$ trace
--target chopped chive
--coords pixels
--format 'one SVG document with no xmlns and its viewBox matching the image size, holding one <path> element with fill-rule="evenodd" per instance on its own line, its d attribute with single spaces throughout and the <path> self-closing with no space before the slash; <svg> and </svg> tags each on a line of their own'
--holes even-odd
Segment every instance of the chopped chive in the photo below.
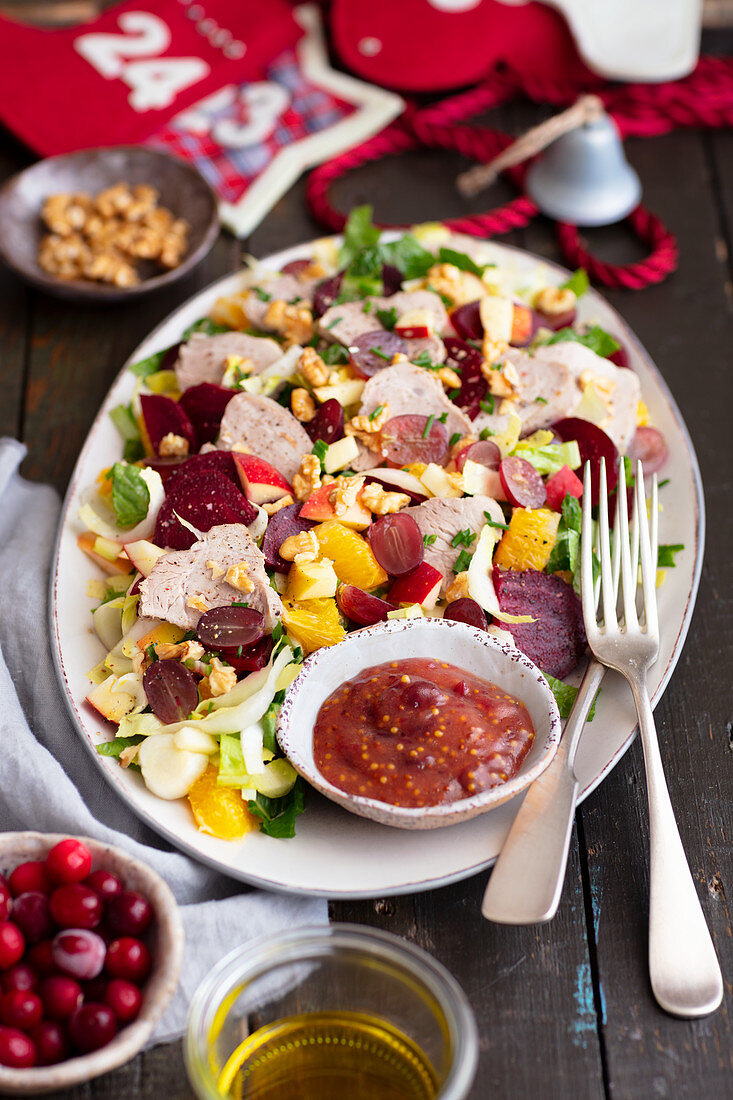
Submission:
<svg viewBox="0 0 733 1100">
<path fill-rule="evenodd" d="M 436 534 L 431 534 L 429 535 L 423 535 L 423 541 L 424 547 L 428 548 L 427 547 L 434 544 L 436 540 L 437 536 Z"/>
<path fill-rule="evenodd" d="M 495 432 L 490 429 L 486 427 L 482 429 L 479 435 L 479 440 L 484 441 L 496 434 Z"/>
<path fill-rule="evenodd" d="M 447 417 L 448 415 L 447 411 L 445 411 L 437 418 L 439 423 L 440 423 L 445 425 L 447 421 Z"/>
<path fill-rule="evenodd" d="M 246 601 L 233 601 L 231 605 L 233 607 L 240 607 L 247 608 L 251 605 Z"/>
<path fill-rule="evenodd" d="M 397 323 L 398 318 L 396 309 L 392 307 L 389 309 L 378 309 L 376 312 L 376 316 L 385 329 L 392 331 Z"/>
<path fill-rule="evenodd" d="M 505 530 L 509 530 L 509 524 L 499 522 L 494 520 L 493 519 L 488 512 L 484 511 L 484 517 L 487 525 L 494 528 Z"/>
<path fill-rule="evenodd" d="M 660 489 L 671 482 L 669 478 L 666 478 L 659 482 L 658 483 L 658 489 Z"/>
<path fill-rule="evenodd" d="M 452 448 L 462 437 L 460 432 L 455 432 L 451 437 L 448 445 Z"/>
<path fill-rule="evenodd" d="M 330 331 L 338 324 L 342 321 L 343 317 L 338 317 L 329 322 L 326 327 Z"/>
<path fill-rule="evenodd" d="M 373 303 L 368 300 L 363 303 L 363 313 L 367 314 L 371 313 L 373 307 Z"/>
<path fill-rule="evenodd" d="M 535 402 L 540 404 L 547 405 L 548 403 L 546 398 L 539 396 L 535 398 Z"/>
<path fill-rule="evenodd" d="M 314 443 L 311 453 L 317 457 L 321 465 L 321 469 L 323 469 L 325 458 L 328 449 L 328 445 L 324 440 L 320 439 Z"/>
<path fill-rule="evenodd" d="M 380 358 L 386 361 L 391 361 L 391 356 L 385 353 L 380 349 L 376 347 L 371 347 L 369 350 Z"/>
<path fill-rule="evenodd" d="M 260 287 L 255 287 L 254 292 L 261 302 L 269 302 L 272 296 L 270 294 Z"/>
<path fill-rule="evenodd" d="M 370 413 L 368 419 L 373 422 L 384 410 L 384 406 L 385 405 L 381 404 L 376 407 L 372 413 Z"/>
<path fill-rule="evenodd" d="M 459 388 L 457 388 L 449 392 L 448 396 L 451 401 L 455 400 L 461 392 Z"/>
<path fill-rule="evenodd" d="M 430 414 L 428 418 L 424 429 L 422 434 L 422 438 L 425 439 L 429 436 L 435 418 L 434 414 Z"/>
<path fill-rule="evenodd" d="M 455 548 L 461 545 L 468 547 L 476 539 L 476 534 L 467 528 L 459 531 L 456 534 L 451 540 L 451 545 Z"/>
<path fill-rule="evenodd" d="M 486 398 L 480 401 L 480 409 L 487 414 L 493 414 L 495 409 L 495 399 L 493 395 L 488 395 Z"/>
<path fill-rule="evenodd" d="M 464 548 L 458 556 L 454 565 L 453 570 L 456 574 L 465 571 L 469 565 L 471 560 L 471 556 Z"/>
</svg>

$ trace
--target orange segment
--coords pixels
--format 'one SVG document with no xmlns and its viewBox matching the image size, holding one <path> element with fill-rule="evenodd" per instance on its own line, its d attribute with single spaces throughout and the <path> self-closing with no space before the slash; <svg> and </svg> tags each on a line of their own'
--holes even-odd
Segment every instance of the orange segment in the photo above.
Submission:
<svg viewBox="0 0 733 1100">
<path fill-rule="evenodd" d="M 534 509 L 515 508 L 513 512 L 508 531 L 502 537 L 494 557 L 494 563 L 506 569 L 524 570 L 529 569 L 543 570 L 547 564 L 555 542 L 560 517 L 558 513 L 546 508 Z"/>
<path fill-rule="evenodd" d="M 368 542 L 357 532 L 335 520 L 325 522 L 315 527 L 313 531 L 317 538 L 323 555 L 331 560 L 339 581 L 369 590 L 387 582 L 388 576 L 378 563 Z"/>
<path fill-rule="evenodd" d="M 198 828 L 203 832 L 221 839 L 233 840 L 239 839 L 249 832 L 258 829 L 258 821 L 247 809 L 243 801 L 239 790 L 217 786 L 218 769 L 211 764 L 190 789 L 187 796 Z"/>
<path fill-rule="evenodd" d="M 283 623 L 287 632 L 304 650 L 308 654 L 324 646 L 334 645 L 346 636 L 346 632 L 341 622 L 336 602 L 331 598 L 322 598 L 303 601 L 283 600 Z"/>
</svg>

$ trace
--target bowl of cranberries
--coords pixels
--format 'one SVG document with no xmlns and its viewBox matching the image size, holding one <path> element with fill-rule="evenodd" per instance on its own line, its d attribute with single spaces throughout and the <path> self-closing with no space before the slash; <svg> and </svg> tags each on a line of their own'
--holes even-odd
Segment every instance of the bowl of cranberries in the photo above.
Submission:
<svg viewBox="0 0 733 1100">
<path fill-rule="evenodd" d="M 175 990 L 181 965 L 183 930 L 176 902 L 164 881 L 148 867 L 119 849 L 88 839 L 30 832 L 0 834 L 0 1093 L 23 1097 L 72 1086 L 111 1070 L 130 1060 L 145 1044 Z"/>
</svg>

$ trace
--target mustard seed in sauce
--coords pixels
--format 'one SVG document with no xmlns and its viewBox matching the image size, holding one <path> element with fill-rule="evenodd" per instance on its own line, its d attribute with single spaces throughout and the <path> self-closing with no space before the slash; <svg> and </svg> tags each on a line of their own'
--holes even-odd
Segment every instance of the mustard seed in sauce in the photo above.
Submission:
<svg viewBox="0 0 733 1100">
<path fill-rule="evenodd" d="M 450 803 L 501 784 L 517 773 L 533 742 L 534 728 L 525 706 L 494 684 L 440 661 L 413 658 L 369 668 L 331 694 L 320 707 L 314 729 L 314 756 L 316 765 L 325 778 L 345 792 L 364 794 L 390 804 L 412 807 Z"/>
</svg>

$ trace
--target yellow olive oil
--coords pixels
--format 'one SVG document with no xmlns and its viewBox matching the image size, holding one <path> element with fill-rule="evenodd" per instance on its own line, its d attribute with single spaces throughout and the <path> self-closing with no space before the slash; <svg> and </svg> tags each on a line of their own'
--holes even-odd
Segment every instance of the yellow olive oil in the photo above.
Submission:
<svg viewBox="0 0 733 1100">
<path fill-rule="evenodd" d="M 376 1100 L 433 1100 L 438 1094 L 438 1077 L 427 1056 L 409 1037 L 385 1020 L 371 1015 L 349 1012 L 319 1012 L 287 1017 L 260 1028 L 243 1041 L 230 1057 L 220 1075 L 219 1086 L 222 1095 L 237 1100 Z"/>
</svg>

